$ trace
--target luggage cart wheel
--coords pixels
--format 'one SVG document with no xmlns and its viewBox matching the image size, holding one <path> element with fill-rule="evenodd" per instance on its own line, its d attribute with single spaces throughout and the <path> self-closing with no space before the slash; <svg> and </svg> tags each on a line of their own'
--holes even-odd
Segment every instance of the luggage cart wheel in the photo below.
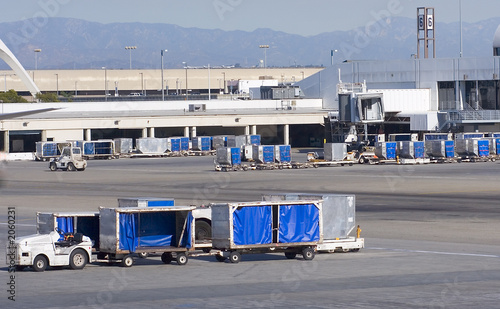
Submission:
<svg viewBox="0 0 500 309">
<path fill-rule="evenodd" d="M 176 260 L 178 265 L 186 265 L 188 261 L 188 258 L 186 254 L 184 253 L 177 253 Z"/>
<path fill-rule="evenodd" d="M 215 256 L 216 260 L 220 262 L 224 262 L 226 259 L 227 258 L 222 255 L 216 254 Z"/>
<path fill-rule="evenodd" d="M 306 247 L 302 249 L 302 253 L 304 260 L 312 260 L 314 257 L 315 256 L 314 249 L 310 247 Z"/>
<path fill-rule="evenodd" d="M 162 262 L 166 264 L 170 264 L 173 258 L 172 259 L 172 254 L 169 252 L 164 252 L 161 256 L 161 258 Z"/>
<path fill-rule="evenodd" d="M 233 263 L 239 263 L 241 259 L 241 254 L 237 251 L 232 251 L 229 256 L 230 262 Z"/>
<path fill-rule="evenodd" d="M 131 255 L 127 255 L 122 259 L 121 264 L 121 266 L 124 267 L 131 267 L 133 265 L 134 261 L 132 256 Z"/>
<path fill-rule="evenodd" d="M 297 253 L 295 252 L 285 252 L 285 255 L 287 259 L 294 259 L 296 257 Z"/>
</svg>

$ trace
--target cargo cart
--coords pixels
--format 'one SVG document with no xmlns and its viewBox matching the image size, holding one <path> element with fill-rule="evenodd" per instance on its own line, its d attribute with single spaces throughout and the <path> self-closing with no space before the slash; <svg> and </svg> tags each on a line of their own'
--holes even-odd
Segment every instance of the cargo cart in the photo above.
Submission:
<svg viewBox="0 0 500 309">
<path fill-rule="evenodd" d="M 288 259 L 294 259 L 297 254 L 301 254 L 305 260 L 312 260 L 319 244 L 323 243 L 322 200 L 310 201 L 253 202 L 245 203 L 231 203 L 211 204 L 212 214 L 212 247 L 218 251 L 217 260 L 222 262 L 229 258 L 230 263 L 238 263 L 241 259 L 241 254 L 258 253 L 283 252 Z"/>
<path fill-rule="evenodd" d="M 185 265 L 188 261 L 188 255 L 194 250 L 194 223 L 192 211 L 197 207 L 193 206 L 171 206 L 169 207 L 143 207 L 99 208 L 100 216 L 100 252 L 105 255 L 103 259 L 96 259 L 97 262 L 119 263 L 125 267 L 131 267 L 134 262 L 134 258 L 141 254 L 162 252 L 161 259 L 166 265 L 175 259 L 178 265 Z"/>
</svg>

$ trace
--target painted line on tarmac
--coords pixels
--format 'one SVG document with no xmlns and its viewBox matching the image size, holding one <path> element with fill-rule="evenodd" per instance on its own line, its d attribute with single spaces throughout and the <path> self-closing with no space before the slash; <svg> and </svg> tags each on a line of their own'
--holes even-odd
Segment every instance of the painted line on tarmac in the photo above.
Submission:
<svg viewBox="0 0 500 309">
<path fill-rule="evenodd" d="M 396 251 L 399 252 L 420 253 L 436 254 L 445 255 L 467 256 L 478 257 L 479 257 L 500 258 L 500 256 L 498 255 L 479 254 L 467 253 L 446 252 L 433 251 L 417 250 L 401 249 L 381 248 L 366 248 L 364 249 L 373 250 Z"/>
</svg>

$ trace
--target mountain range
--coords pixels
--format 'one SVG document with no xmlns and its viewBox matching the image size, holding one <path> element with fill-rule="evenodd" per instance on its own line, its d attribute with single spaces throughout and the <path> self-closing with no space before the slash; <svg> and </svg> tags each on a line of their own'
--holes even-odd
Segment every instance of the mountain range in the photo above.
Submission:
<svg viewBox="0 0 500 309">
<path fill-rule="evenodd" d="M 417 44 L 416 23 L 414 19 L 401 17 L 392 17 L 367 23 L 367 26 L 347 31 L 328 31 L 312 36 L 304 36 L 266 29 L 257 29 L 251 32 L 241 31 L 229 31 L 193 28 L 186 28 L 170 24 L 126 23 L 104 24 L 77 19 L 61 18 L 31 19 L 15 22 L 0 23 L 0 37 L 9 47 L 28 71 L 34 69 L 36 61 L 38 69 L 94 69 L 104 67 L 112 69 L 128 69 L 132 57 L 132 69 L 159 69 L 161 65 L 160 50 L 165 49 L 169 50 L 164 55 L 164 68 L 183 68 L 185 61 L 189 67 L 204 66 L 230 66 L 253 67 L 261 65 L 264 59 L 268 67 L 312 66 L 329 66 L 331 59 L 331 50 L 337 50 L 333 57 L 335 63 L 346 60 L 406 59 L 416 53 Z M 492 55 L 492 45 L 495 32 L 500 23 L 500 17 L 473 23 L 463 23 L 463 57 L 487 57 Z M 437 58 L 458 57 L 460 50 L 460 28 L 458 23 L 437 23 L 435 29 Z M 9 69 L 5 62 L 0 62 L 0 69 Z M 138 49 L 126 50 L 125 46 L 136 46 Z M 269 45 L 269 48 L 259 48 L 259 45 Z M 34 49 L 42 49 L 36 54 Z"/>
</svg>

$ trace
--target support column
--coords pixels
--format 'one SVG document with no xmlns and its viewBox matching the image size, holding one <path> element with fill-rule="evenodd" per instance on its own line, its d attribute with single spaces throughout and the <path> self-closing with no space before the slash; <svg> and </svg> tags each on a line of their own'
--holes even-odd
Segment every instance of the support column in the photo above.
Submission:
<svg viewBox="0 0 500 309">
<path fill-rule="evenodd" d="M 149 129 L 148 127 L 148 137 L 154 138 L 155 136 L 155 129 L 154 127 L 150 127 Z"/>
<path fill-rule="evenodd" d="M 5 153 L 9 153 L 10 152 L 9 145 L 10 144 L 9 137 L 9 130 L 8 132 L 7 130 L 3 132 L 4 136 L 4 145 L 3 150 Z"/>
<path fill-rule="evenodd" d="M 91 129 L 84 129 L 84 140 L 87 141 L 91 141 Z"/>
<path fill-rule="evenodd" d="M 249 126 L 245 126 L 245 135 L 249 135 L 250 133 L 250 127 Z"/>
<path fill-rule="evenodd" d="M 197 127 L 191 127 L 191 138 L 193 138 L 197 136 L 196 133 L 197 135 L 196 128 Z"/>
<path fill-rule="evenodd" d="M 257 127 L 256 125 L 252 125 L 251 128 L 251 134 L 253 135 L 257 135 Z"/>
<path fill-rule="evenodd" d="M 189 127 L 185 127 L 184 130 L 184 137 L 189 137 Z"/>
<path fill-rule="evenodd" d="M 47 141 L 47 134 L 46 130 L 42 130 L 41 133 L 41 141 Z"/>
<path fill-rule="evenodd" d="M 284 127 L 284 131 L 283 129 L 284 135 L 284 143 L 285 145 L 289 145 L 289 124 L 285 124 Z"/>
<path fill-rule="evenodd" d="M 142 138 L 147 138 L 148 130 L 148 128 L 143 128 L 142 131 Z"/>
</svg>

